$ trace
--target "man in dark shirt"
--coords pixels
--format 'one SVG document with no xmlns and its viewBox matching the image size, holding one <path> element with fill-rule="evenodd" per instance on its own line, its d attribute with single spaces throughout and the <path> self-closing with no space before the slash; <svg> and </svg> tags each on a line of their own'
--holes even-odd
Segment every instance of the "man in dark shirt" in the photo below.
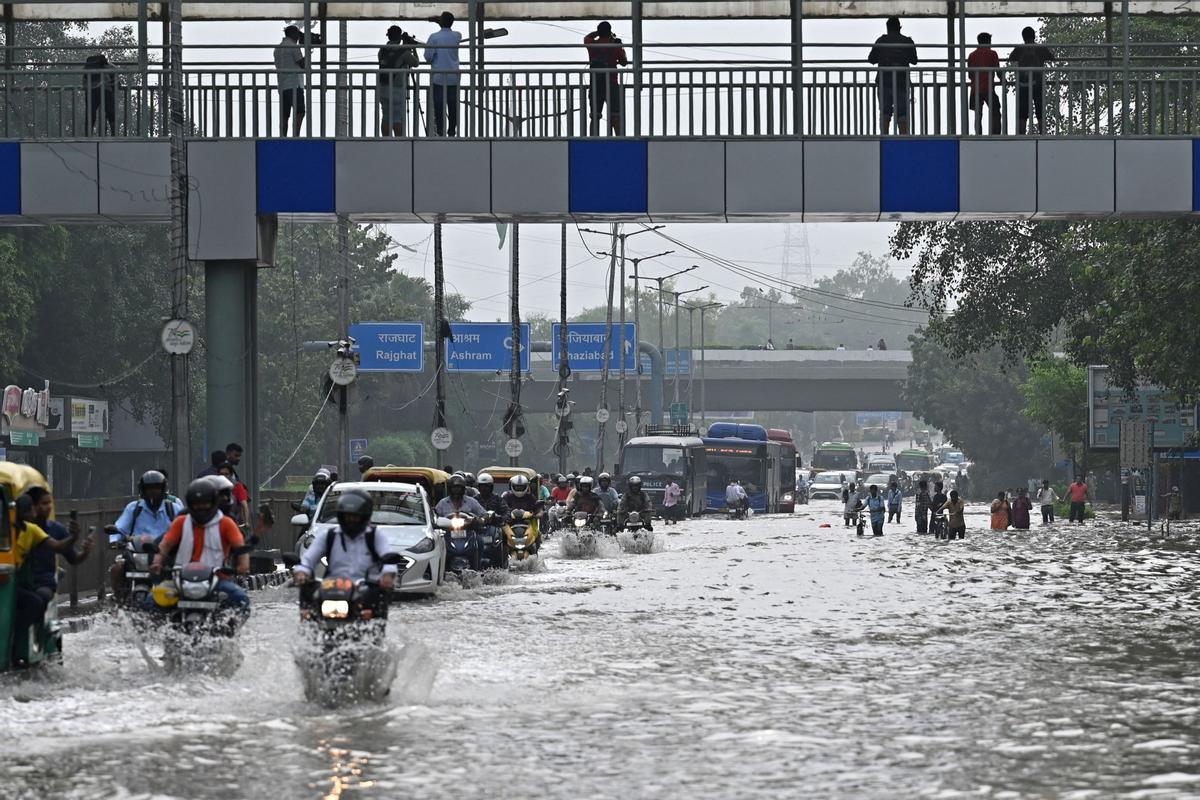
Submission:
<svg viewBox="0 0 1200 800">
<path fill-rule="evenodd" d="M 623 117 L 622 92 L 618 70 L 619 66 L 627 65 L 628 61 L 620 39 L 613 35 L 611 23 L 604 21 L 597 26 L 597 30 L 586 35 L 584 41 L 588 54 L 590 77 L 590 136 L 599 136 L 602 110 L 607 106 L 609 126 L 612 135 L 623 136 Z"/>
<path fill-rule="evenodd" d="M 880 95 L 881 117 L 881 130 L 883 135 L 890 135 L 893 114 L 896 119 L 899 134 L 905 135 L 909 134 L 908 104 L 908 67 L 918 62 L 917 51 L 913 39 L 902 35 L 900 20 L 896 17 L 889 17 L 886 23 L 887 33 L 877 39 L 868 56 L 868 62 L 879 67 L 877 77 Z"/>
<path fill-rule="evenodd" d="M 993 135 L 1000 135 L 1002 131 L 1002 116 L 1000 100 L 995 90 L 1000 66 L 999 56 L 991 47 L 992 38 L 990 33 L 980 32 L 977 38 L 978 46 L 967 58 L 970 81 L 969 105 L 974 113 L 974 129 L 976 135 L 983 135 L 982 112 L 986 104 L 990 110 L 990 123 L 989 132 Z"/>
<path fill-rule="evenodd" d="M 1035 42 L 1035 30 L 1031 27 L 1025 27 L 1022 31 L 1023 44 L 1018 46 L 1010 53 L 1008 61 L 1017 68 L 1018 125 L 1017 129 L 1018 135 L 1026 135 L 1027 122 L 1035 111 L 1038 123 L 1038 133 L 1045 134 L 1044 106 L 1044 68 L 1047 63 L 1056 60 L 1053 52 L 1046 47 Z"/>
</svg>

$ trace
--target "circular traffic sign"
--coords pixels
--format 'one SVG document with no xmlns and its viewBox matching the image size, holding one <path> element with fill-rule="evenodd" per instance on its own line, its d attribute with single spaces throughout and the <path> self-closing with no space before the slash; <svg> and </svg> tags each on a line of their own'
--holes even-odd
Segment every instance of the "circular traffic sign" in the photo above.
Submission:
<svg viewBox="0 0 1200 800">
<path fill-rule="evenodd" d="M 605 423 L 609 420 L 610 416 L 610 411 L 606 408 L 599 408 L 596 413 L 596 418 L 597 422 L 601 423 Z"/>
<path fill-rule="evenodd" d="M 447 450 L 451 445 L 453 441 L 453 437 L 452 433 L 448 428 L 442 427 L 437 427 L 431 432 L 430 439 L 433 446 L 439 450 Z"/>
<path fill-rule="evenodd" d="M 192 350 L 195 343 L 195 330 L 191 323 L 182 319 L 172 319 L 165 323 L 160 333 L 160 341 L 165 351 L 172 355 L 188 355 Z"/>
<path fill-rule="evenodd" d="M 329 370 L 329 375 L 334 384 L 338 386 L 348 386 L 356 379 L 358 369 L 352 358 L 345 358 L 339 357 L 334 359 Z"/>
<path fill-rule="evenodd" d="M 561 406 L 556 406 L 555 413 L 560 417 L 566 417 L 570 415 L 571 411 L 570 402 Z"/>
<path fill-rule="evenodd" d="M 615 422 L 614 427 L 617 433 L 621 434 L 625 433 L 628 429 L 628 424 L 623 420 L 619 420 Z"/>
<path fill-rule="evenodd" d="M 508 439 L 505 445 L 505 451 L 508 456 L 512 458 L 518 458 L 523 452 L 523 443 L 518 438 Z"/>
</svg>

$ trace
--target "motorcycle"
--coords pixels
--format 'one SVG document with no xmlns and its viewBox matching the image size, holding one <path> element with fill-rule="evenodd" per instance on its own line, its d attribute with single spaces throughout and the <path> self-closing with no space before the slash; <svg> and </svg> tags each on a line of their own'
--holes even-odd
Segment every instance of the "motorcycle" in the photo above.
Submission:
<svg viewBox="0 0 1200 800">
<path fill-rule="evenodd" d="M 114 598 L 124 606 L 134 609 L 142 609 L 155 583 L 150 571 L 150 565 L 159 548 L 154 537 L 144 534 L 112 540 L 112 536 L 120 536 L 117 527 L 109 525 L 104 529 L 110 537 L 110 548 L 120 551 L 114 560 L 124 564 L 124 580 L 121 587 L 113 586 Z"/>
<path fill-rule="evenodd" d="M 379 589 L 377 577 L 369 576 L 365 579 L 355 580 L 331 577 L 319 581 L 311 580 L 301 586 L 299 603 L 302 629 L 310 646 L 296 651 L 296 662 L 302 674 L 306 699 L 331 706 L 359 699 L 378 699 L 387 694 L 396 675 L 397 663 L 386 644 L 386 624 L 391 593 Z M 386 553 L 380 559 L 383 564 L 403 565 L 404 560 L 399 553 Z"/>
<path fill-rule="evenodd" d="M 617 532 L 616 518 L 613 512 L 606 510 L 602 510 L 593 517 L 592 526 L 601 533 L 612 536 Z"/>
<path fill-rule="evenodd" d="M 744 503 L 727 503 L 725 511 L 727 518 L 733 520 L 745 520 L 748 515 L 748 508 Z"/>
<path fill-rule="evenodd" d="M 242 655 L 234 640 L 248 615 L 221 607 L 225 597 L 218 587 L 221 576 L 216 569 L 198 562 L 172 567 L 171 576 L 155 586 L 150 594 L 168 622 L 164 629 L 164 648 L 163 665 L 168 672 L 195 671 L 230 675 L 240 667 Z M 232 561 L 250 551 L 250 547 L 244 546 L 231 551 Z"/>
<path fill-rule="evenodd" d="M 644 517 L 641 512 L 631 511 L 626 517 L 624 524 L 624 531 L 632 533 L 636 533 L 644 531 L 652 531 L 649 514 Z"/>
<path fill-rule="evenodd" d="M 931 516 L 929 524 L 929 532 L 933 535 L 935 539 L 949 539 L 948 520 L 945 514 L 941 513 L 936 513 Z"/>
<path fill-rule="evenodd" d="M 481 569 L 506 569 L 508 565 L 508 549 L 500 519 L 492 512 L 485 522 L 485 527 L 480 530 L 477 535 L 480 555 L 479 560 Z"/>
<path fill-rule="evenodd" d="M 480 567 L 480 540 L 475 526 L 476 516 L 460 512 L 447 517 L 439 517 L 436 522 L 438 528 L 445 531 L 447 551 L 447 569 L 460 575 L 467 569 L 478 571 Z"/>
<path fill-rule="evenodd" d="M 504 527 L 505 538 L 509 557 L 519 560 L 523 560 L 537 553 L 541 544 L 538 521 L 535 515 L 527 511 L 513 510 L 510 515 L 509 521 Z"/>
</svg>

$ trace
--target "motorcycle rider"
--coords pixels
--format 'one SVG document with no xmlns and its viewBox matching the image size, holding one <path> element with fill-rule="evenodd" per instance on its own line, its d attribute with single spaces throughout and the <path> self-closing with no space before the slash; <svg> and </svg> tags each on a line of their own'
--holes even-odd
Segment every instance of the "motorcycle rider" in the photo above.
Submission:
<svg viewBox="0 0 1200 800">
<path fill-rule="evenodd" d="M 619 502 L 620 498 L 616 490 L 611 486 L 612 478 L 610 474 L 606 472 L 601 472 L 597 479 L 598 487 L 595 492 L 599 498 L 605 512 L 615 512 Z"/>
<path fill-rule="evenodd" d="M 629 513 L 634 512 L 639 513 L 645 529 L 652 530 L 651 519 L 653 512 L 653 505 L 648 495 L 642 491 L 642 479 L 635 474 L 628 479 L 626 492 L 622 497 L 618 509 L 618 516 L 617 523 L 619 528 L 623 528 Z"/>
<path fill-rule="evenodd" d="M 555 480 L 555 488 L 551 490 L 551 501 L 555 503 L 562 502 L 566 502 L 569 498 L 572 491 L 570 487 L 566 476 L 559 474 Z"/>
<path fill-rule="evenodd" d="M 511 511 L 524 511 L 536 515 L 540 513 L 544 505 L 542 501 L 537 498 L 531 490 L 529 479 L 522 475 L 515 475 L 509 480 L 508 489 L 501 498 L 505 507 Z"/>
<path fill-rule="evenodd" d="M 599 495 L 593 491 L 593 479 L 587 476 L 583 476 L 578 479 L 578 484 L 576 489 L 567 500 L 567 511 L 569 515 L 578 512 L 586 513 L 590 516 L 598 513 L 602 508 L 602 501 Z"/>
<path fill-rule="evenodd" d="M 348 489 L 339 496 L 336 504 L 337 526 L 329 530 L 324 538 L 315 538 L 301 556 L 301 560 L 293 569 L 294 583 L 301 587 L 302 597 L 307 590 L 303 588 L 313 576 L 316 565 L 324 558 L 327 563 L 325 577 L 347 578 L 353 580 L 366 580 L 373 568 L 379 568 L 378 589 L 386 595 L 394 589 L 398 575 L 398 566 L 394 564 L 382 564 L 382 556 L 395 551 L 386 535 L 371 523 L 373 500 L 368 492 L 358 489 Z M 363 605 L 378 605 L 377 611 L 386 616 L 387 603 L 367 603 Z"/>
<path fill-rule="evenodd" d="M 745 490 L 736 479 L 731 479 L 726 488 L 725 498 L 726 506 L 738 509 L 740 511 L 745 512 L 749 506 L 748 496 Z"/>
<path fill-rule="evenodd" d="M 486 509 L 474 498 L 467 494 L 467 484 L 463 475 L 459 473 L 454 473 L 447 483 L 447 495 L 440 500 L 435 508 L 435 515 L 439 517 L 449 517 L 457 513 L 463 513 L 472 515 L 476 518 L 471 523 L 473 527 L 481 527 L 487 513 Z"/>
<path fill-rule="evenodd" d="M 115 546 L 127 538 L 143 535 L 152 536 L 156 542 L 161 540 L 177 516 L 183 511 L 182 507 L 166 499 L 167 478 L 159 470 L 147 470 L 139 480 L 138 487 L 140 497 L 127 505 L 113 525 L 115 532 L 110 531 L 109 542 Z M 125 560 L 117 560 L 110 569 L 110 584 L 116 594 L 125 586 Z"/>
<path fill-rule="evenodd" d="M 332 482 L 330 474 L 326 469 L 320 469 L 315 473 L 311 483 L 311 488 L 300 503 L 297 511 L 307 514 L 310 518 L 314 516 L 319 501 Z"/>
<path fill-rule="evenodd" d="M 795 498 L 796 502 L 807 502 L 807 495 L 809 483 L 804 473 L 802 471 L 796 479 L 795 490 Z"/>
<path fill-rule="evenodd" d="M 208 478 L 198 478 L 190 484 L 185 496 L 188 512 L 176 518 L 162 539 L 150 571 L 155 574 L 161 574 L 163 567 L 171 556 L 178 552 L 185 563 L 201 563 L 216 570 L 219 576 L 217 591 L 222 597 L 222 606 L 248 615 L 250 603 L 247 593 L 232 579 L 227 566 L 233 550 L 244 546 L 243 536 L 235 521 L 220 511 L 217 486 Z M 243 552 L 237 556 L 235 567 L 237 574 L 244 575 L 249 573 L 249 554 Z"/>
<path fill-rule="evenodd" d="M 477 487 L 479 494 L 477 500 L 484 509 L 494 515 L 495 519 L 505 519 L 508 515 L 508 508 L 502 496 L 495 493 L 494 488 L 494 477 L 485 472 L 478 475 L 477 482 Z"/>
</svg>

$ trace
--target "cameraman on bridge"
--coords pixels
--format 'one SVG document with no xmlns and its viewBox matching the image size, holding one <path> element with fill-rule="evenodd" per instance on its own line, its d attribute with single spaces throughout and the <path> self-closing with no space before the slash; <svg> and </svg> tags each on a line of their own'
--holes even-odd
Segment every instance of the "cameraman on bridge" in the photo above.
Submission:
<svg viewBox="0 0 1200 800">
<path fill-rule="evenodd" d="M 622 106 L 623 102 L 618 67 L 627 65 L 628 61 L 620 39 L 614 36 L 610 22 L 604 21 L 597 25 L 597 30 L 585 36 L 584 41 L 588 53 L 590 76 L 590 136 L 599 137 L 601 110 L 607 103 L 610 130 L 612 135 L 623 136 Z"/>
</svg>

